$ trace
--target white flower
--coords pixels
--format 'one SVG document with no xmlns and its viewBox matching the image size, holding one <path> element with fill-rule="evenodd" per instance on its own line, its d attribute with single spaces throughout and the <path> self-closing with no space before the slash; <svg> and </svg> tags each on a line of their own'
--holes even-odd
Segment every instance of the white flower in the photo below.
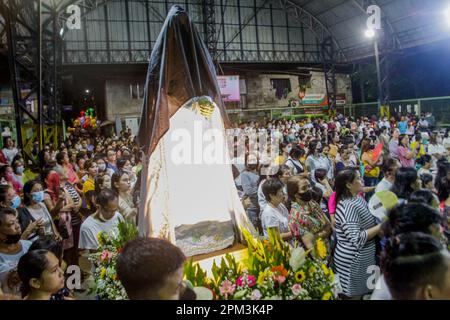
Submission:
<svg viewBox="0 0 450 320">
<path fill-rule="evenodd" d="M 251 300 L 260 300 L 262 296 L 261 292 L 257 289 L 256 289 L 252 291 L 251 296 Z"/>
<path fill-rule="evenodd" d="M 293 249 L 291 253 L 291 257 L 289 260 L 289 264 L 292 269 L 294 272 L 296 271 L 305 263 L 306 259 L 306 253 L 304 249 L 300 247 L 296 247 L 298 248 Z"/>
<path fill-rule="evenodd" d="M 213 300 L 213 294 L 211 290 L 207 288 L 203 287 L 194 287 L 193 290 L 196 294 L 197 297 L 196 300 Z"/>
</svg>

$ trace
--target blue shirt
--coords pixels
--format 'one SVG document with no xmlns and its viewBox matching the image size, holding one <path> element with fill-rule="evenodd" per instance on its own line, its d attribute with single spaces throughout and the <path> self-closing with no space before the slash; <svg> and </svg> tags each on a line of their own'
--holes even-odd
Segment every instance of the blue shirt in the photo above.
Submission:
<svg viewBox="0 0 450 320">
<path fill-rule="evenodd" d="M 114 173 L 118 173 L 118 168 L 115 166 L 109 163 L 107 163 L 106 166 L 107 169 L 111 169 Z"/>
<path fill-rule="evenodd" d="M 406 121 L 404 122 L 399 122 L 398 127 L 401 134 L 406 134 L 407 128 L 407 123 Z"/>
</svg>

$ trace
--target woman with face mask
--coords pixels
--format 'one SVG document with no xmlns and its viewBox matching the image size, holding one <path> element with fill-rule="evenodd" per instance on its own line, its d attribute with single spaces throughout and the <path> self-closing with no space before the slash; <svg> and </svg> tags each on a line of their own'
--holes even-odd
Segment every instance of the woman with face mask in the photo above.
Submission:
<svg viewBox="0 0 450 320">
<path fill-rule="evenodd" d="M 298 147 L 293 147 L 289 152 L 289 156 L 284 164 L 292 169 L 294 175 L 298 175 L 304 172 L 304 168 L 300 161 L 300 159 L 304 156 L 305 152 L 304 150 Z"/>
<path fill-rule="evenodd" d="M 291 203 L 291 208 L 289 218 L 289 225 L 292 235 L 298 239 L 303 244 L 306 249 L 312 249 L 317 238 L 321 238 L 329 248 L 329 238 L 332 232 L 331 224 L 329 220 L 323 212 L 319 204 L 312 199 L 313 195 L 312 189 L 308 178 L 301 176 L 296 176 L 289 179 L 287 185 L 289 199 Z"/>
<path fill-rule="evenodd" d="M 20 279 L 17 278 L 17 274 L 15 271 L 20 258 L 26 253 L 31 245 L 31 241 L 21 240 L 21 228 L 16 215 L 16 211 L 10 208 L 0 208 L 0 291 L 5 294 L 18 295 L 20 296 Z"/>
<path fill-rule="evenodd" d="M 306 167 L 307 171 L 311 174 L 311 178 L 313 182 L 315 182 L 314 171 L 318 168 L 324 168 L 327 172 L 327 176 L 330 181 L 333 179 L 333 173 L 332 166 L 328 158 L 323 155 L 323 150 L 322 143 L 318 140 L 314 140 L 309 143 L 308 154 L 306 161 Z"/>
<path fill-rule="evenodd" d="M 58 241 L 62 239 L 54 224 L 50 213 L 44 203 L 44 190 L 41 182 L 37 180 L 33 180 L 26 183 L 23 190 L 24 203 L 24 207 L 19 209 L 19 220 L 22 230 L 31 229 L 29 233 L 28 239 L 35 240 L 40 236 L 49 236 Z"/>
<path fill-rule="evenodd" d="M 11 186 L 17 194 L 20 194 L 22 190 L 23 185 L 14 179 L 13 170 L 11 166 L 7 165 L 0 167 L 0 175 L 1 183 L 3 184 L 7 184 Z"/>
<path fill-rule="evenodd" d="M 8 207 L 16 210 L 21 204 L 21 200 L 20 196 L 18 196 L 10 185 L 0 185 L 0 207 L 8 208 Z"/>
<path fill-rule="evenodd" d="M 23 176 L 24 170 L 24 166 L 22 161 L 20 160 L 15 160 L 12 165 L 13 173 L 13 178 L 23 186 L 24 182 L 24 174 Z"/>
<path fill-rule="evenodd" d="M 104 159 L 105 156 L 101 154 L 97 154 L 95 158 L 95 162 L 97 163 L 98 170 L 98 174 L 101 174 L 106 173 L 106 163 Z"/>
</svg>

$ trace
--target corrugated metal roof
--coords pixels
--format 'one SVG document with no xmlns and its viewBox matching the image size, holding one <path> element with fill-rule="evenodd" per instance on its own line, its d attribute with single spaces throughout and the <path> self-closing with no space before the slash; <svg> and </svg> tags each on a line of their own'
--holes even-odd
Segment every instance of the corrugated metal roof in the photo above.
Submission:
<svg viewBox="0 0 450 320">
<path fill-rule="evenodd" d="M 352 61 L 373 55 L 373 41 L 364 37 L 367 19 L 366 8 L 373 3 L 381 6 L 384 30 L 379 33 L 393 39 L 397 50 L 406 49 L 450 38 L 450 26 L 444 16 L 444 12 L 450 4 L 450 1 L 438 0 L 272 0 L 268 2 L 279 9 L 281 3 L 287 5 L 295 4 L 313 17 L 320 24 L 319 28 L 313 23 L 310 31 L 304 35 L 304 39 L 309 41 L 319 34 L 318 31 L 330 33 L 339 49 L 343 54 L 339 56 L 347 61 Z M 110 1 L 106 0 L 42 0 L 46 4 L 52 6 L 56 4 L 61 11 L 65 11 L 68 5 L 74 3 L 81 4 L 83 13 L 92 10 Z M 118 23 L 109 21 L 110 38 L 120 40 L 126 39 L 127 35 Z M 90 37 L 97 41 L 104 40 L 105 32 L 103 27 L 91 22 L 91 32 Z M 122 10 L 113 10 L 113 6 L 124 6 L 120 2 L 109 3 L 110 7 L 108 20 L 123 20 L 123 16 L 112 16 L 122 12 Z M 238 23 L 236 8 L 230 6 L 225 13 L 225 18 L 228 23 Z M 130 6 L 130 14 L 143 20 L 144 11 L 131 1 Z M 200 6 L 190 5 L 191 13 L 195 20 L 200 19 L 202 15 Z M 267 7 L 258 13 L 258 18 L 262 21 L 269 21 L 269 11 Z M 165 3 L 161 0 L 151 4 L 160 12 L 164 12 Z M 271 41 L 263 27 L 259 27 L 261 41 Z M 131 23 L 132 27 L 138 30 L 143 34 L 144 26 L 138 23 Z M 104 19 L 102 10 L 89 16 L 92 18 Z M 153 41 L 159 31 L 152 23 L 151 29 Z M 132 41 L 146 40 L 133 34 Z M 274 24 L 286 20 L 275 17 Z M 242 7 L 244 13 L 252 9 Z M 239 3 L 235 0 L 229 0 L 228 3 Z M 195 0 L 188 0 L 192 4 L 198 2 Z M 293 13 L 288 11 L 290 21 Z M 243 33 L 250 32 L 244 29 Z"/>
<path fill-rule="evenodd" d="M 448 1 L 436 0 L 373 0 L 369 1 L 357 0 L 292 0 L 299 6 L 305 9 L 323 23 L 330 31 L 349 60 L 358 59 L 373 54 L 372 43 L 364 37 L 364 32 L 368 15 L 364 12 L 368 5 L 375 4 L 380 6 L 382 13 L 383 25 L 385 35 L 398 39 L 399 49 L 404 49 L 426 44 L 445 39 L 450 37 L 450 28 L 444 16 L 444 12 L 450 4 Z"/>
</svg>

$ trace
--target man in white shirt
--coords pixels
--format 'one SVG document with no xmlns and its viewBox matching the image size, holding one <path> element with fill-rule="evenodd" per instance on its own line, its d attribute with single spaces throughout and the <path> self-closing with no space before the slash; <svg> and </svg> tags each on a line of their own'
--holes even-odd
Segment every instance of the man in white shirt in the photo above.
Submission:
<svg viewBox="0 0 450 320">
<path fill-rule="evenodd" d="M 418 124 L 419 128 L 419 130 L 424 131 L 426 131 L 428 129 L 429 125 L 428 121 L 424 118 L 423 117 L 419 120 Z"/>
<path fill-rule="evenodd" d="M 442 144 L 437 142 L 434 140 L 432 140 L 428 146 L 428 154 L 429 154 L 435 158 L 437 160 L 441 159 L 442 157 L 447 155 L 447 151 Z"/>
<path fill-rule="evenodd" d="M 80 230 L 79 249 L 82 250 L 90 250 L 94 251 L 98 249 L 99 245 L 98 239 L 97 237 L 100 232 L 104 232 L 110 235 L 116 234 L 118 225 L 123 219 L 118 210 L 118 197 L 111 189 L 104 189 L 97 195 L 96 201 L 100 208 L 97 212 L 86 219 L 81 226 Z"/>
<path fill-rule="evenodd" d="M 382 128 L 383 126 L 387 128 L 389 131 L 391 128 L 390 123 L 387 118 L 388 117 L 384 117 L 382 121 L 381 119 L 379 123 L 379 128 Z"/>
<path fill-rule="evenodd" d="M 384 161 L 381 168 L 384 175 L 384 178 L 380 181 L 376 187 L 375 192 L 375 193 L 387 190 L 390 190 L 393 185 L 395 181 L 395 176 L 397 171 L 401 166 L 400 162 L 397 160 L 392 158 L 388 158 L 384 160 Z"/>
</svg>

